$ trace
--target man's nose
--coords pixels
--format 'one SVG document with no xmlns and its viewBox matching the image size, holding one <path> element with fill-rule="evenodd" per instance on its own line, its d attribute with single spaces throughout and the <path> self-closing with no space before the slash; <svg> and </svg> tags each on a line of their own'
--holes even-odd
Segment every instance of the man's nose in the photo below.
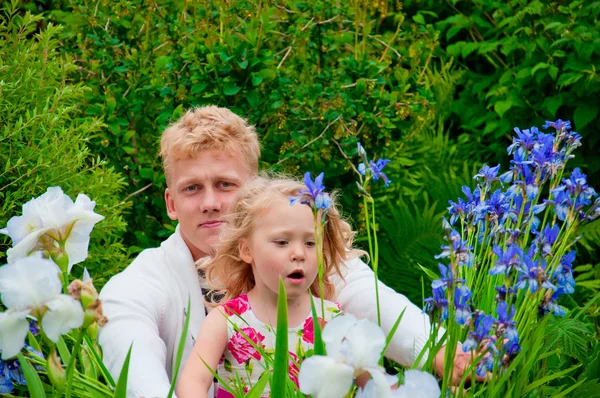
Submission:
<svg viewBox="0 0 600 398">
<path fill-rule="evenodd" d="M 217 192 L 213 189 L 206 189 L 201 199 L 200 205 L 200 209 L 203 213 L 212 212 L 219 212 L 221 208 L 221 201 L 219 196 Z"/>
</svg>

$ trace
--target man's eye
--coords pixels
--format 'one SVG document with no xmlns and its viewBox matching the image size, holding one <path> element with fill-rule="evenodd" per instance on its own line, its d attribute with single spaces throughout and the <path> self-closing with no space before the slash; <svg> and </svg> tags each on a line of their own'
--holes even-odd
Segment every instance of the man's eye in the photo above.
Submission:
<svg viewBox="0 0 600 398">
<path fill-rule="evenodd" d="M 189 186 L 185 188 L 184 187 L 184 191 L 189 192 L 193 192 L 197 190 L 199 188 L 195 185 L 190 185 L 192 186 Z"/>
<path fill-rule="evenodd" d="M 224 182 L 220 182 L 220 186 L 223 188 L 231 188 L 235 186 L 235 184 L 230 182 L 222 181 Z"/>
</svg>

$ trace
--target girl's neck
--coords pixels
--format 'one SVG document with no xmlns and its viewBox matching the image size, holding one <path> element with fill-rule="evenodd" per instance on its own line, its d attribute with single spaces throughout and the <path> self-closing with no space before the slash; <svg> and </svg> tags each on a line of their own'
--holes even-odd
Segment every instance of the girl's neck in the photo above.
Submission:
<svg viewBox="0 0 600 398">
<path fill-rule="evenodd" d="M 267 289 L 260 289 L 255 287 L 247 293 L 248 298 L 253 312 L 258 320 L 268 325 L 275 327 L 277 326 L 277 303 L 278 297 L 271 291 Z M 293 328 L 301 326 L 309 314 L 311 309 L 310 300 L 310 292 L 308 291 L 300 296 L 293 298 L 288 298 L 287 302 L 288 312 L 288 327 Z"/>
</svg>

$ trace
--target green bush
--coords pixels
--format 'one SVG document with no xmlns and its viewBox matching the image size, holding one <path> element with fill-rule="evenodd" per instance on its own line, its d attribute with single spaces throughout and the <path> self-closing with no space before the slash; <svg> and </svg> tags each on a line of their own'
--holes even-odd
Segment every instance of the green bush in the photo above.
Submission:
<svg viewBox="0 0 600 398">
<path fill-rule="evenodd" d="M 121 199 L 125 180 L 97 155 L 93 155 L 88 148 L 89 137 L 101 130 L 104 125 L 96 118 L 81 118 L 81 101 L 88 90 L 80 83 L 71 82 L 69 77 L 75 69 L 72 59 L 58 51 L 59 43 L 57 38 L 63 28 L 51 25 L 39 33 L 35 33 L 42 18 L 28 13 L 20 15 L 16 9 L 8 7 L 0 12 L 0 123 L 2 129 L 0 139 L 0 226 L 4 227 L 12 216 L 16 216 L 22 204 L 46 191 L 47 187 L 60 186 L 73 200 L 80 193 L 84 193 L 97 202 L 96 212 L 106 217 L 92 235 L 89 260 L 85 263 L 101 285 L 107 277 L 107 265 L 121 266 L 126 263 L 121 237 L 126 225 L 122 217 L 125 204 Z M 0 264 L 6 261 L 4 254 L 10 243 L 8 237 L 0 235 Z M 83 269 L 76 267 L 73 272 L 79 275 Z"/>
</svg>

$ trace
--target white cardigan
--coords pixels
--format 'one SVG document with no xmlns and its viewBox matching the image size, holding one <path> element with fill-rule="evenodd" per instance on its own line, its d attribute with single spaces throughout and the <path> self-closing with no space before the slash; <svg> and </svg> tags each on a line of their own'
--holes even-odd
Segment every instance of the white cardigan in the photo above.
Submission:
<svg viewBox="0 0 600 398">
<path fill-rule="evenodd" d="M 183 367 L 191 351 L 205 314 L 200 284 L 192 256 L 177 227 L 176 232 L 163 242 L 159 248 L 146 249 L 122 272 L 112 277 L 102 290 L 100 296 L 108 323 L 99 331 L 99 342 L 103 350 L 104 362 L 116 381 L 119 376 L 125 358 L 131 344 L 132 350 L 129 370 L 127 396 L 131 398 L 166 397 L 173 377 L 175 361 L 180 336 L 183 329 L 188 296 L 191 303 L 190 321 L 180 371 Z M 410 367 L 427 342 L 430 330 L 429 318 L 404 296 L 395 292 L 380 282 L 379 287 L 382 327 L 387 335 L 404 307 L 406 311 L 385 356 Z M 346 262 L 347 269 L 344 280 L 335 278 L 336 300 L 341 306 L 342 310 L 377 323 L 374 275 L 371 269 L 358 258 Z"/>
</svg>

